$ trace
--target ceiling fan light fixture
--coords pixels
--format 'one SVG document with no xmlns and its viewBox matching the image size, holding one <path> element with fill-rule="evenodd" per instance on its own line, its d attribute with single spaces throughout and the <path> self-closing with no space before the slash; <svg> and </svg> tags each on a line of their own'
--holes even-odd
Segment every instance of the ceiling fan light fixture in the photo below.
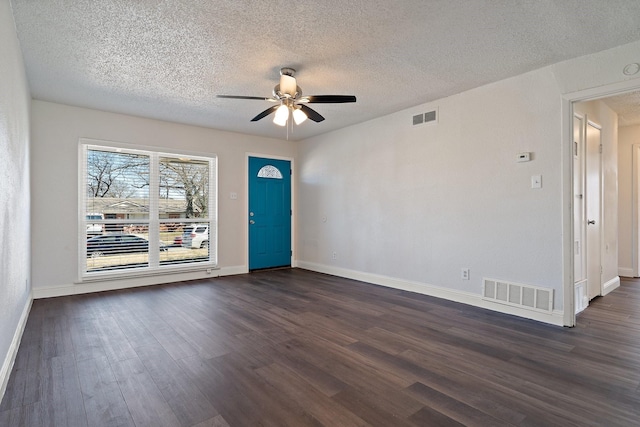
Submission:
<svg viewBox="0 0 640 427">
<path fill-rule="evenodd" d="M 307 116 L 301 109 L 297 108 L 293 110 L 292 114 L 296 125 L 300 125 L 302 123 L 307 119 Z"/>
<path fill-rule="evenodd" d="M 274 123 L 279 126 L 285 126 L 287 122 L 289 115 L 289 109 L 287 105 L 283 104 L 276 109 L 275 116 L 273 122 Z"/>
</svg>

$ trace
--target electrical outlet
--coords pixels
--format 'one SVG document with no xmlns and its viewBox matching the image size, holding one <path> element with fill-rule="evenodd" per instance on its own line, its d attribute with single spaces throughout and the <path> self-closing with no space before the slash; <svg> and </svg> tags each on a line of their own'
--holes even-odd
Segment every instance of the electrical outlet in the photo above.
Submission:
<svg viewBox="0 0 640 427">
<path fill-rule="evenodd" d="M 461 276 L 462 280 L 469 280 L 470 278 L 470 269 L 468 268 L 463 268 L 461 271 Z"/>
<path fill-rule="evenodd" d="M 332 258 L 333 260 L 337 260 L 337 252 L 334 251 L 332 254 Z"/>
</svg>

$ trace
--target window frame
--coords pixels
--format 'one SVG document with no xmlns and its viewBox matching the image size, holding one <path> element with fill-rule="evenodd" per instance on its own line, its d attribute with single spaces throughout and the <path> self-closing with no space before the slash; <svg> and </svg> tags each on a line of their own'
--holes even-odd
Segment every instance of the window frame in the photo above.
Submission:
<svg viewBox="0 0 640 427">
<path fill-rule="evenodd" d="M 77 208 L 78 218 L 78 256 L 77 260 L 78 272 L 78 283 L 106 280 L 179 273 L 184 272 L 207 271 L 218 266 L 218 161 L 216 153 L 203 153 L 135 145 L 95 139 L 80 138 L 78 150 L 78 204 Z M 128 153 L 149 156 L 150 160 L 149 193 L 149 215 L 147 219 L 136 220 L 128 219 L 117 219 L 87 220 L 85 210 L 88 198 L 86 188 L 87 155 L 89 150 L 97 150 L 118 153 Z M 160 182 L 159 162 L 162 157 L 177 158 L 185 157 L 193 160 L 208 162 L 208 195 L 207 218 L 166 218 L 160 219 L 159 210 Z M 148 265 L 143 267 L 127 267 L 101 271 L 87 271 L 86 243 L 87 235 L 87 224 L 123 224 L 140 223 L 148 224 L 149 240 Z M 159 259 L 160 233 L 160 224 L 175 221 L 186 224 L 209 223 L 209 243 L 208 260 L 162 264 Z"/>
</svg>

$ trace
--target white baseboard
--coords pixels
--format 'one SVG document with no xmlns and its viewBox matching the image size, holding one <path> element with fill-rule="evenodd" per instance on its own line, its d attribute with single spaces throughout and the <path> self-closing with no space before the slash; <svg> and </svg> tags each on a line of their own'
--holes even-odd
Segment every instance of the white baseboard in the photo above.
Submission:
<svg viewBox="0 0 640 427">
<path fill-rule="evenodd" d="M 635 278 L 634 273 L 632 268 L 626 268 L 620 267 L 618 268 L 619 276 L 633 278 L 634 276 Z"/>
<path fill-rule="evenodd" d="M 33 299 L 30 295 L 22 311 L 22 313 L 7 354 L 0 369 L 0 400 L 1 402 L 6 390 L 11 372 L 16 358 L 23 333 L 25 328 L 32 304 Z"/>
<path fill-rule="evenodd" d="M 620 286 L 620 277 L 616 277 L 612 279 L 603 284 L 603 287 L 602 296 L 604 296 L 608 294 Z"/>
<path fill-rule="evenodd" d="M 513 315 L 559 326 L 564 326 L 563 311 L 555 310 L 550 314 L 542 313 L 483 300 L 481 295 L 472 293 L 448 289 L 424 283 L 416 282 L 380 275 L 302 261 L 297 261 L 296 266 L 300 268 L 378 285 L 422 294 L 483 308 L 507 314 Z"/>
<path fill-rule="evenodd" d="M 32 289 L 34 299 L 48 298 L 114 290 L 146 286 L 175 282 L 211 278 L 248 273 L 248 269 L 245 265 L 241 266 L 222 267 L 219 269 L 214 269 L 210 274 L 205 271 L 182 272 L 182 273 L 137 277 L 133 278 L 104 280 L 81 283 L 76 283 L 53 287 L 36 287 Z"/>
</svg>

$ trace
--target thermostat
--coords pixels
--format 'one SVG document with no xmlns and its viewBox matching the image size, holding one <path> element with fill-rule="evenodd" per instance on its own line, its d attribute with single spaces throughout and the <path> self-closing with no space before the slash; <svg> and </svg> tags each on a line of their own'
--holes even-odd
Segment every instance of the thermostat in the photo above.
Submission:
<svg viewBox="0 0 640 427">
<path fill-rule="evenodd" d="M 531 153 L 529 152 L 520 152 L 522 153 L 518 153 L 517 160 L 517 162 L 527 162 L 531 160 Z"/>
</svg>

